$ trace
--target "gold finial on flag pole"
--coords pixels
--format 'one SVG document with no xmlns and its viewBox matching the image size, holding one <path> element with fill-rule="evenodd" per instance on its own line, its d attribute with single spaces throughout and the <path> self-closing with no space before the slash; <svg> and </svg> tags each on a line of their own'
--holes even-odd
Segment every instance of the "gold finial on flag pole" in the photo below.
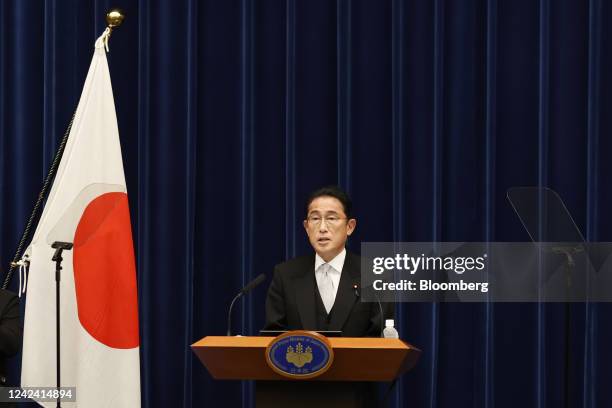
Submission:
<svg viewBox="0 0 612 408">
<path fill-rule="evenodd" d="M 106 15 L 106 20 L 108 28 L 112 31 L 114 28 L 120 26 L 125 18 L 125 14 L 121 9 L 117 8 L 112 8 Z"/>
<path fill-rule="evenodd" d="M 107 12 L 106 17 L 107 27 L 104 32 L 100 38 L 107 52 L 109 51 L 108 42 L 114 28 L 120 26 L 125 18 L 125 14 L 121 9 L 117 8 L 113 8 Z"/>
</svg>

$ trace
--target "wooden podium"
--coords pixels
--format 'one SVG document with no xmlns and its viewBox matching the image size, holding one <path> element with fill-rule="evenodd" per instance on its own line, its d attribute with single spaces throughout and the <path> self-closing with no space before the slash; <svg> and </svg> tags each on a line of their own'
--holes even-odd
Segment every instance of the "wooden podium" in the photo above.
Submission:
<svg viewBox="0 0 612 408">
<path fill-rule="evenodd" d="M 334 359 L 330 368 L 319 376 L 306 380 L 291 380 L 273 371 L 267 364 L 265 355 L 266 349 L 274 337 L 208 336 L 193 344 L 192 349 L 212 376 L 218 380 L 258 380 L 256 386 L 256 407 L 313 407 L 322 408 L 327 406 L 342 407 L 371 406 L 371 402 L 364 401 L 363 390 L 371 390 L 374 382 L 385 382 L 392 381 L 412 368 L 416 363 L 420 354 L 420 350 L 398 339 L 372 338 L 329 338 L 334 354 Z"/>
</svg>

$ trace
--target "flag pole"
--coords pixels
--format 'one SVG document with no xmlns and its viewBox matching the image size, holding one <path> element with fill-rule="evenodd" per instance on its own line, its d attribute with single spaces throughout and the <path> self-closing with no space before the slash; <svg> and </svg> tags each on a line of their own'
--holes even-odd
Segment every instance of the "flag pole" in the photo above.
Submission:
<svg viewBox="0 0 612 408">
<path fill-rule="evenodd" d="M 20 266 L 20 261 L 23 255 L 24 245 L 29 237 L 32 226 L 37 216 L 43 202 L 46 198 L 50 187 L 54 178 L 65 148 L 73 123 L 76 112 L 75 110 L 71 118 L 61 141 L 50 168 L 34 206 L 18 245 L 13 259 L 10 263 L 7 273 L 2 285 L 2 289 L 6 289 L 10 282 L 15 268 Z M 123 22 L 125 18 L 125 14 L 120 8 L 113 8 L 107 12 L 106 17 L 107 27 L 109 30 L 109 37 L 115 28 L 120 26 Z"/>
</svg>

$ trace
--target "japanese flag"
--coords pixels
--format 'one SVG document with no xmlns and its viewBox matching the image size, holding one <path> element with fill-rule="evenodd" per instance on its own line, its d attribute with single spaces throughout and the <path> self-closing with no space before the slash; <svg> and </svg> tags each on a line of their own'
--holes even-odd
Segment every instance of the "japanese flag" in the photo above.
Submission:
<svg viewBox="0 0 612 408">
<path fill-rule="evenodd" d="M 26 302 L 21 387 L 56 387 L 56 330 L 55 263 L 51 261 L 55 250 L 50 246 L 57 241 L 74 243 L 73 249 L 64 251 L 61 275 L 61 340 L 61 387 L 76 387 L 76 403 L 61 402 L 63 407 L 140 407 L 139 343 L 136 274 L 127 192 L 110 77 L 105 50 L 109 34 L 108 30 L 96 41 L 94 53 L 69 136 L 54 182 L 28 251 L 30 263 Z M 43 406 L 54 407 L 56 402 L 43 402 Z"/>
</svg>

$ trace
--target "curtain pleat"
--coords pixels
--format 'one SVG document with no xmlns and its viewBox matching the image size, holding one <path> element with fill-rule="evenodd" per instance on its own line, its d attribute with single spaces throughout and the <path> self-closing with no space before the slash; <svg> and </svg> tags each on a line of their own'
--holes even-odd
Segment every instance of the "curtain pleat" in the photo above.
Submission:
<svg viewBox="0 0 612 408">
<path fill-rule="evenodd" d="M 602 88 L 601 73 L 602 49 L 602 3 L 598 0 L 589 1 L 588 46 L 587 137 L 586 206 L 586 240 L 591 241 L 601 240 L 599 219 L 600 209 L 600 189 L 606 189 L 600 182 L 599 166 L 600 162 L 600 126 L 600 93 Z M 593 408 L 598 406 L 596 390 L 597 378 L 597 362 L 598 316 L 599 306 L 595 304 L 586 304 L 584 316 L 585 321 L 584 340 L 585 345 L 583 355 L 584 360 L 582 405 L 587 408 Z"/>
<path fill-rule="evenodd" d="M 484 208 L 485 212 L 484 239 L 487 243 L 495 241 L 496 193 L 496 157 L 497 153 L 496 146 L 497 134 L 496 130 L 497 122 L 497 58 L 498 52 L 497 33 L 498 27 L 497 0 L 488 0 L 486 6 L 486 48 L 485 109 L 485 187 Z M 484 333 L 482 353 L 483 365 L 481 378 L 483 383 L 481 402 L 481 406 L 488 408 L 495 406 L 495 378 L 494 374 L 495 318 L 495 304 L 488 302 L 484 306 L 484 311 L 482 324 Z"/>
<path fill-rule="evenodd" d="M 349 192 L 351 191 L 351 100 L 352 77 L 351 72 L 352 59 L 351 38 L 352 17 L 351 14 L 351 1 L 343 0 L 337 0 L 336 31 L 336 45 L 337 73 L 336 84 L 337 92 L 336 96 L 337 102 L 337 150 L 338 154 L 337 159 L 337 184 Z"/>
<path fill-rule="evenodd" d="M 296 54 L 295 50 L 296 42 L 295 38 L 296 34 L 296 7 L 295 0 L 286 0 L 286 17 L 285 64 L 285 104 L 284 108 L 285 136 L 285 229 L 285 256 L 288 260 L 296 255 L 296 244 L 297 234 L 295 220 L 298 219 L 299 211 L 296 205 L 296 189 L 295 160 L 296 156 L 295 139 L 295 100 Z"/>
<path fill-rule="evenodd" d="M 549 167 L 549 101 L 550 73 L 549 69 L 550 63 L 549 57 L 550 53 L 549 45 L 550 33 L 550 2 L 546 0 L 539 0 L 539 36 L 538 41 L 539 45 L 538 70 L 538 148 L 538 187 L 548 186 L 549 175 L 548 171 Z M 547 325 L 546 317 L 547 305 L 541 303 L 536 305 L 537 311 L 537 327 L 536 348 L 535 352 L 537 357 L 535 392 L 534 404 L 539 408 L 544 407 L 546 399 L 546 394 L 551 385 L 546 373 L 546 363 L 547 355 L 546 351 L 547 333 L 543 328 Z M 539 241 L 544 236 L 542 222 L 540 221 L 537 237 Z M 543 195 L 540 193 L 539 202 L 539 214 L 544 210 Z M 561 389 L 566 390 L 564 383 Z"/>
<path fill-rule="evenodd" d="M 185 39 L 187 53 L 185 90 L 187 102 L 186 111 L 186 135 L 187 141 L 184 152 L 185 158 L 186 187 L 185 194 L 185 215 L 184 219 L 185 229 L 185 260 L 184 282 L 185 288 L 185 310 L 186 322 L 184 330 L 184 343 L 189 344 L 194 337 L 194 313 L 195 261 L 196 253 L 194 228 L 197 209 L 196 194 L 197 189 L 196 178 L 198 165 L 197 154 L 198 116 L 198 97 L 197 93 L 198 85 L 198 39 L 197 35 L 198 29 L 198 11 L 197 2 L 190 2 L 188 6 Z M 188 347 L 184 350 L 183 387 L 183 406 L 193 406 L 193 386 L 192 382 L 194 361 Z"/>
<path fill-rule="evenodd" d="M 442 176 L 444 116 L 444 55 L 445 17 L 444 10 L 445 2 L 441 0 L 435 0 L 434 4 L 433 27 L 433 85 L 432 89 L 433 95 L 432 139 L 433 143 L 431 160 L 432 188 L 431 204 L 432 208 L 431 227 L 431 241 L 441 241 L 445 239 L 442 235 L 442 201 L 443 197 L 442 184 L 443 180 Z M 440 313 L 440 304 L 432 303 L 429 310 L 431 323 L 429 347 L 430 365 L 429 401 L 428 406 L 433 408 L 438 406 L 439 389 L 438 385 L 439 369 L 440 329 L 439 325 Z"/>
<path fill-rule="evenodd" d="M 393 163 L 392 167 L 393 191 L 392 195 L 393 211 L 393 241 L 401 242 L 405 240 L 406 219 L 404 215 L 405 201 L 405 161 L 403 157 L 406 148 L 405 137 L 405 109 L 404 105 L 406 96 L 405 81 L 405 55 L 404 51 L 405 39 L 405 18 L 404 1 L 394 0 L 392 6 L 392 37 L 391 41 L 392 51 L 392 146 Z M 389 400 L 395 404 L 404 405 L 405 394 L 404 389 L 404 379 L 400 378 L 392 396 Z M 403 308 L 396 308 L 396 326 L 404 332 L 403 322 L 405 318 Z"/>
<path fill-rule="evenodd" d="M 240 99 L 241 103 L 240 112 L 240 160 L 239 165 L 241 169 L 240 200 L 241 204 L 240 213 L 240 245 L 239 249 L 240 259 L 241 286 L 245 285 L 255 276 L 252 269 L 253 261 L 253 229 L 255 210 L 253 196 L 253 181 L 256 176 L 253 164 L 255 159 L 253 149 L 253 145 L 258 141 L 254 132 L 254 123 L 253 106 L 255 98 L 253 88 L 255 56 L 253 46 L 255 42 L 253 23 L 253 7 L 257 6 L 250 0 L 241 0 L 241 80 Z M 241 306 L 241 329 L 239 333 L 254 333 L 253 316 L 254 309 L 253 298 L 249 296 L 243 299 Z M 242 408 L 253 407 L 253 383 L 244 381 L 242 385 Z"/>
</svg>

